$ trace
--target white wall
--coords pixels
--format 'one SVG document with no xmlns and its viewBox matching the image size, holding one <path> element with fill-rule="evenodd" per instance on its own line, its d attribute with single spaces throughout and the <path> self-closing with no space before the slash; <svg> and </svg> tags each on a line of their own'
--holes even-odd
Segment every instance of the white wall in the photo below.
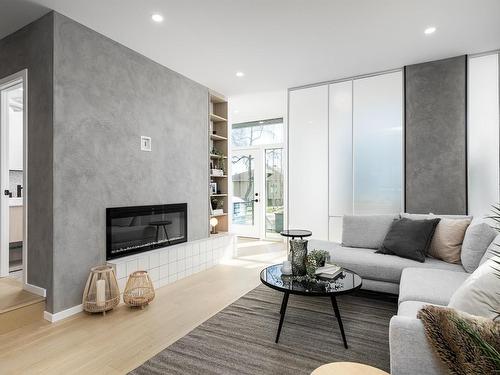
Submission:
<svg viewBox="0 0 500 375">
<path fill-rule="evenodd" d="M 278 118 L 286 118 L 287 106 L 287 90 L 281 90 L 280 91 L 264 92 L 234 96 L 229 98 L 229 115 L 231 123 L 239 123 L 263 120 Z"/>
</svg>

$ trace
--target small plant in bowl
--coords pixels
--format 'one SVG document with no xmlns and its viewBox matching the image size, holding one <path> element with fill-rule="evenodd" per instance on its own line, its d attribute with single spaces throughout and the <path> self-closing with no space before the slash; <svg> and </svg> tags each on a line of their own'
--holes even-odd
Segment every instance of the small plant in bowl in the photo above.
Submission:
<svg viewBox="0 0 500 375">
<path fill-rule="evenodd" d="M 327 259 L 329 258 L 329 252 L 324 250 L 314 249 L 309 254 L 309 256 L 313 257 L 315 260 L 315 265 L 318 267 L 324 267 Z"/>
</svg>

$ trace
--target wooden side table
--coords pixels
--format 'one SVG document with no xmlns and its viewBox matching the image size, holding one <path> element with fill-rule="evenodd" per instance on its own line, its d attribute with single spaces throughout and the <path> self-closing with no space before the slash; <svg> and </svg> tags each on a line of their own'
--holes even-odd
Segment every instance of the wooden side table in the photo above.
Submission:
<svg viewBox="0 0 500 375">
<path fill-rule="evenodd" d="M 368 365 L 358 363 L 348 362 L 336 362 L 323 365 L 313 371 L 310 375 L 391 375 L 386 372 Z"/>
</svg>

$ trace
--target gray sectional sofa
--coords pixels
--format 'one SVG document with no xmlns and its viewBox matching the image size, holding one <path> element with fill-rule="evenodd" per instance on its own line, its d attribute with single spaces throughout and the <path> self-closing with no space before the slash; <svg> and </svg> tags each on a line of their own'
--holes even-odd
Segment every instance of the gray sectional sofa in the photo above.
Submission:
<svg viewBox="0 0 500 375">
<path fill-rule="evenodd" d="M 484 261 L 486 248 L 492 243 L 500 240 L 500 236 L 494 241 L 497 232 L 478 221 L 473 220 L 466 233 L 467 246 L 472 248 L 475 267 L 466 262 L 469 272 L 460 264 L 453 264 L 429 257 L 422 263 L 392 255 L 378 254 L 375 249 L 380 246 L 393 220 L 400 215 L 374 215 L 361 217 L 345 216 L 343 222 L 343 244 L 327 241 L 309 240 L 308 249 L 321 249 L 329 251 L 332 261 L 356 272 L 363 277 L 363 288 L 374 291 L 397 294 L 399 303 L 398 314 L 391 319 L 389 332 L 391 357 L 391 375 L 443 375 L 448 373 L 435 354 L 427 341 L 421 321 L 416 317 L 419 310 L 425 305 L 431 304 L 447 306 L 451 297 L 479 263 Z M 401 214 L 407 218 L 420 219 L 427 218 L 427 215 L 417 215 Z M 487 230 L 469 230 L 475 225 L 480 225 Z M 463 216 L 436 216 L 451 218 L 468 218 Z"/>
</svg>

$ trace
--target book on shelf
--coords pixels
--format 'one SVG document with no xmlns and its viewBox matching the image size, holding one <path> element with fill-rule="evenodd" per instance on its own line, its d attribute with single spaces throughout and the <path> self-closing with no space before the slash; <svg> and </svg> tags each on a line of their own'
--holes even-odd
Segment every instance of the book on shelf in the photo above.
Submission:
<svg viewBox="0 0 500 375">
<path fill-rule="evenodd" d="M 335 264 L 327 264 L 323 267 L 319 267 L 315 272 L 316 276 L 320 278 L 335 280 L 343 271 L 342 267 L 339 266 Z"/>
</svg>

